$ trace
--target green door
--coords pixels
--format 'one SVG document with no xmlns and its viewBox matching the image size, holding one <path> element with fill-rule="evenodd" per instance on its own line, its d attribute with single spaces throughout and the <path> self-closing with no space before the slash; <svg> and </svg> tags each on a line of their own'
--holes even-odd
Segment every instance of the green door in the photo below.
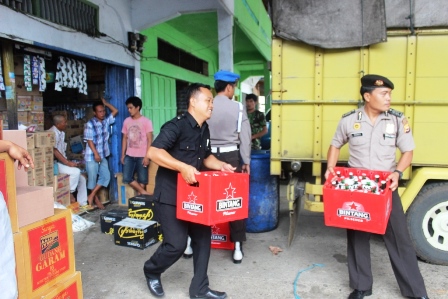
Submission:
<svg viewBox="0 0 448 299">
<path fill-rule="evenodd" d="M 167 121 L 175 117 L 177 109 L 176 106 L 176 84 L 175 79 L 163 76 L 146 71 L 142 71 L 141 75 L 142 83 L 142 102 L 143 100 L 142 114 L 152 120 L 154 128 L 154 137 L 157 136 L 160 131 L 161 126 Z"/>
</svg>

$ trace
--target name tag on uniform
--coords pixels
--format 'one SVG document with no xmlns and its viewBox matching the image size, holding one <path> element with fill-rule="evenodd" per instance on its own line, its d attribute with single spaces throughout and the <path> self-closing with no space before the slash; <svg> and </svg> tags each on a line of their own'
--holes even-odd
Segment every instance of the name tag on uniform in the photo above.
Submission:
<svg viewBox="0 0 448 299">
<path fill-rule="evenodd" d="M 359 133 L 353 133 L 352 132 L 351 137 L 359 137 L 363 136 L 363 133 L 361 132 Z"/>
<path fill-rule="evenodd" d="M 395 139 L 394 138 L 396 137 L 395 134 L 390 134 L 384 133 L 386 134 L 383 134 L 384 139 L 389 138 Z"/>
<path fill-rule="evenodd" d="M 209 145 L 209 139 L 207 139 L 207 148 Z"/>
</svg>

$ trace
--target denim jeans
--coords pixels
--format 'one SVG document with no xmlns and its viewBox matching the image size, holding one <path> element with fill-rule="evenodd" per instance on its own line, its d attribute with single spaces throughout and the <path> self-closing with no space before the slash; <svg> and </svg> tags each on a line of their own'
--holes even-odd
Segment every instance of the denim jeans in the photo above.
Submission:
<svg viewBox="0 0 448 299">
<path fill-rule="evenodd" d="M 99 163 L 95 161 L 86 161 L 86 169 L 88 177 L 87 188 L 91 190 L 95 188 L 96 185 L 100 185 L 106 187 L 107 187 L 110 181 L 110 173 L 108 165 L 108 162 L 106 158 L 103 158 Z"/>
<path fill-rule="evenodd" d="M 143 164 L 143 157 L 133 157 L 126 155 L 124 159 L 123 174 L 123 183 L 128 184 L 134 181 L 134 173 L 137 173 L 137 182 L 140 184 L 146 185 L 148 182 L 148 167 L 144 167 Z"/>
</svg>

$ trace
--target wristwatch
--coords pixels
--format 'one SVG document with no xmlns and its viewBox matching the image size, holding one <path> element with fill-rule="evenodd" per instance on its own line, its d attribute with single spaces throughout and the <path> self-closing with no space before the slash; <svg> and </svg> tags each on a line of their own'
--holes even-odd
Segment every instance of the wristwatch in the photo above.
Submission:
<svg viewBox="0 0 448 299">
<path fill-rule="evenodd" d="M 401 180 L 403 175 L 403 172 L 400 171 L 396 169 L 396 170 L 393 171 L 399 174 L 399 180 Z"/>
</svg>

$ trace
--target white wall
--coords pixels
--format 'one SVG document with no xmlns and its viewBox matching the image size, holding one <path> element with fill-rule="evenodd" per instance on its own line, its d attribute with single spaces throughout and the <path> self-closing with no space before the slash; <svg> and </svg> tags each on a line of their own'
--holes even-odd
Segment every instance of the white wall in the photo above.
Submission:
<svg viewBox="0 0 448 299">
<path fill-rule="evenodd" d="M 106 37 L 93 38 L 83 33 L 79 33 L 69 28 L 51 23 L 46 23 L 45 21 L 21 13 L 17 13 L 13 10 L 0 4 L 0 17 L 1 21 L 0 30 L 0 37 L 32 43 L 39 43 L 60 49 L 69 51 L 111 62 L 117 64 L 134 67 L 135 60 L 129 52 L 125 49 L 127 46 L 127 31 L 133 31 L 131 25 L 130 4 L 130 0 L 91 0 L 91 2 L 99 6 L 100 15 L 99 20 L 100 31 L 106 34 Z M 116 45 L 120 43 L 124 45 Z"/>
</svg>

